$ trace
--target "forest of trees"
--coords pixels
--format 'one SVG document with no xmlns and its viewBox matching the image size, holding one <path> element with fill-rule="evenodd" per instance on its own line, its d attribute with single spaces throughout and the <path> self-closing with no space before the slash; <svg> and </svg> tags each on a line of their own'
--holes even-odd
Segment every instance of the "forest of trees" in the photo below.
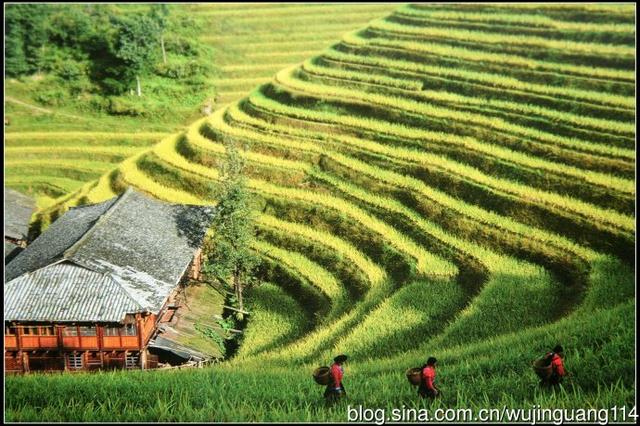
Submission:
<svg viewBox="0 0 640 426">
<path fill-rule="evenodd" d="M 73 97 L 81 93 L 89 93 L 103 97 L 127 94 L 140 96 L 145 93 L 145 82 L 153 76 L 177 80 L 192 87 L 203 84 L 203 77 L 211 72 L 207 61 L 202 59 L 204 47 L 188 33 L 193 23 L 179 21 L 173 17 L 168 6 L 163 4 L 137 5 L 117 5 L 95 4 L 73 5 L 38 4 L 13 4 L 5 6 L 5 77 L 20 78 L 36 74 L 55 76 L 57 84 L 65 89 L 51 94 L 41 93 L 38 100 L 47 105 L 48 97 L 66 96 Z"/>
</svg>

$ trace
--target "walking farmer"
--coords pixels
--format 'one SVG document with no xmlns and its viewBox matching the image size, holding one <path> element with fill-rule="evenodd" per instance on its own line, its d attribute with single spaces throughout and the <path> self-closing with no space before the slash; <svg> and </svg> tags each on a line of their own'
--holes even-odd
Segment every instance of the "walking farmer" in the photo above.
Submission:
<svg viewBox="0 0 640 426">
<path fill-rule="evenodd" d="M 566 375 L 566 373 L 563 362 L 564 353 L 563 352 L 563 348 L 561 345 L 557 345 L 550 354 L 547 355 L 551 357 L 551 363 L 552 371 L 548 381 L 549 381 L 549 385 L 556 386 L 562 383 L 563 380 Z"/>
<path fill-rule="evenodd" d="M 440 392 L 435 385 L 436 371 L 436 367 L 437 361 L 435 357 L 430 357 L 425 365 L 422 366 L 422 370 L 420 383 L 418 389 L 418 394 L 423 398 L 429 398 L 433 399 L 439 396 Z"/>
<path fill-rule="evenodd" d="M 346 392 L 342 382 L 344 375 L 344 370 L 343 365 L 347 359 L 347 355 L 340 355 L 334 358 L 334 362 L 330 368 L 330 380 L 324 392 L 324 396 L 328 402 L 334 402 L 346 396 Z"/>
<path fill-rule="evenodd" d="M 546 387 L 554 386 L 555 387 L 559 386 L 562 382 L 567 373 L 564 367 L 563 358 L 564 357 L 563 348 L 560 344 L 554 347 L 553 351 L 545 354 L 545 356 L 538 361 L 535 367 L 536 372 L 541 380 L 540 385 Z"/>
</svg>

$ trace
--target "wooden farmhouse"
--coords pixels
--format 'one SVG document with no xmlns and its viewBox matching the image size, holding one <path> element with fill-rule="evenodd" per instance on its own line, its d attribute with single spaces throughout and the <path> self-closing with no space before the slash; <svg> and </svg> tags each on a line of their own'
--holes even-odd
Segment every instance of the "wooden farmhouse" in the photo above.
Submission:
<svg viewBox="0 0 640 426">
<path fill-rule="evenodd" d="M 157 363 L 157 355 L 149 355 L 149 343 L 163 318 L 170 316 L 175 295 L 181 284 L 190 279 L 199 279 L 201 259 L 201 243 L 214 211 L 206 207 L 169 204 L 152 199 L 129 188 L 121 195 L 99 204 L 73 208 L 63 215 L 6 266 L 4 301 L 5 341 L 5 372 L 25 372 L 37 370 L 88 370 L 106 368 L 154 368 Z"/>
</svg>

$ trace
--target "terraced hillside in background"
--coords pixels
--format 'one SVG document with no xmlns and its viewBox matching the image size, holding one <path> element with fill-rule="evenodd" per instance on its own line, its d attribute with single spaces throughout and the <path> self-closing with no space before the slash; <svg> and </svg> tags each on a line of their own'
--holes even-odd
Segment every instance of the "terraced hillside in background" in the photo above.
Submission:
<svg viewBox="0 0 640 426">
<path fill-rule="evenodd" d="M 216 92 L 215 103 L 216 107 L 235 101 L 246 95 L 257 85 L 268 82 L 276 72 L 285 67 L 302 62 L 340 40 L 343 34 L 361 27 L 371 20 L 385 16 L 398 6 L 391 4 L 289 4 L 217 5 L 196 4 L 182 6 L 178 13 L 195 18 L 203 27 L 212 29 L 199 39 L 214 48 L 216 53 L 215 62 L 221 73 L 210 81 Z"/>
<path fill-rule="evenodd" d="M 404 371 L 433 355 L 439 359 L 438 381 L 444 395 L 431 407 L 562 407 L 566 408 L 632 406 L 635 393 L 634 365 L 635 131 L 635 5 L 496 5 L 405 5 L 296 66 L 285 67 L 255 91 L 133 157 L 40 215 L 42 227 L 70 206 L 108 199 L 131 185 L 162 200 L 198 204 L 216 203 L 209 195 L 209 184 L 219 180 L 218 166 L 229 143 L 240 145 L 246 162 L 249 188 L 259 201 L 258 238 L 254 247 L 264 260 L 261 275 L 266 284 L 249 294 L 252 314 L 238 355 L 230 361 L 203 371 L 114 375 L 101 383 L 104 395 L 115 395 L 126 385 L 154 395 L 152 403 L 143 395 L 110 402 L 109 414 L 140 420 L 346 420 L 344 406 L 326 410 L 320 402 L 322 389 L 311 381 L 310 372 L 339 353 L 349 353 L 346 380 L 350 406 L 383 407 L 419 406 L 414 390 L 406 382 Z M 50 406 L 49 418 L 74 419 L 89 401 L 81 395 L 102 379 L 84 375 L 65 378 L 10 379 L 6 407 L 12 420 L 38 418 L 30 407 Z M 565 346 L 567 368 L 573 374 L 560 393 L 540 390 L 529 363 L 559 342 Z M 19 387 L 26 382 L 48 389 L 49 394 L 30 395 Z M 73 388 L 73 405 L 60 401 L 66 387 Z M 91 419 L 108 418 L 99 408 Z"/>
<path fill-rule="evenodd" d="M 44 107 L 31 97 L 29 79 L 8 81 L 5 100 L 6 116 L 10 118 L 10 125 L 5 127 L 5 185 L 37 197 L 39 206 L 44 207 L 53 203 L 55 198 L 69 194 L 112 168 L 126 158 L 155 144 L 165 136 L 182 128 L 198 116 L 199 104 L 210 98 L 216 101 L 214 107 L 236 100 L 247 93 L 258 83 L 267 81 L 278 69 L 300 62 L 339 40 L 342 34 L 362 26 L 372 19 L 384 16 L 397 6 L 391 5 L 361 5 L 335 4 L 301 5 L 279 4 L 247 5 L 239 4 L 201 4 L 171 6 L 171 12 L 176 18 L 192 20 L 207 31 L 199 37 L 201 42 L 214 47 L 213 56 L 207 59 L 220 70 L 220 76 L 212 76 L 209 82 L 210 90 L 197 94 L 199 99 L 192 108 L 176 110 L 172 119 L 114 117 L 77 111 L 67 108 Z M 121 10 L 130 10 L 129 6 L 121 6 Z"/>
</svg>

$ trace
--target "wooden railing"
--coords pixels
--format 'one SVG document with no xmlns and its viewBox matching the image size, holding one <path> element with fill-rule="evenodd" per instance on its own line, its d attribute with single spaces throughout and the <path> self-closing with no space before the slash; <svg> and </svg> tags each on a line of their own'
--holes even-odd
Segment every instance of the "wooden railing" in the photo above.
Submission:
<svg viewBox="0 0 640 426">
<path fill-rule="evenodd" d="M 17 348 L 17 336 L 13 335 L 5 335 L 4 341 L 5 345 L 5 348 Z"/>
<path fill-rule="evenodd" d="M 151 315 L 145 322 L 140 322 L 139 326 L 136 330 L 136 335 L 130 336 L 126 335 L 112 336 L 105 336 L 101 326 L 96 326 L 96 336 L 68 335 L 64 335 L 62 327 L 56 327 L 55 335 L 22 334 L 22 330 L 18 327 L 18 334 L 11 334 L 5 335 L 5 349 L 12 350 L 17 350 L 52 349 L 93 350 L 108 349 L 106 350 L 125 349 L 139 349 L 141 342 L 140 336 L 143 336 L 142 344 L 145 344 L 152 332 L 155 325 L 155 316 Z"/>
<path fill-rule="evenodd" d="M 28 336 L 21 336 L 21 348 L 25 349 L 46 348 L 58 348 L 58 340 L 57 336 L 34 336 L 30 335 Z"/>
<path fill-rule="evenodd" d="M 97 336 L 63 336 L 62 341 L 64 348 L 77 349 L 97 349 L 99 348 Z"/>
<path fill-rule="evenodd" d="M 138 336 L 103 336 L 103 349 L 113 349 L 120 348 L 133 349 L 138 348 Z"/>
<path fill-rule="evenodd" d="M 51 349 L 59 347 L 57 336 L 20 336 L 20 349 Z M 99 338 L 96 336 L 62 336 L 62 347 L 72 349 L 99 349 Z M 129 349 L 138 349 L 138 336 L 105 336 L 102 340 L 102 347 L 106 349 L 116 349 L 120 348 Z M 18 337 L 14 335 L 9 335 L 5 337 L 5 349 L 18 349 Z"/>
</svg>

